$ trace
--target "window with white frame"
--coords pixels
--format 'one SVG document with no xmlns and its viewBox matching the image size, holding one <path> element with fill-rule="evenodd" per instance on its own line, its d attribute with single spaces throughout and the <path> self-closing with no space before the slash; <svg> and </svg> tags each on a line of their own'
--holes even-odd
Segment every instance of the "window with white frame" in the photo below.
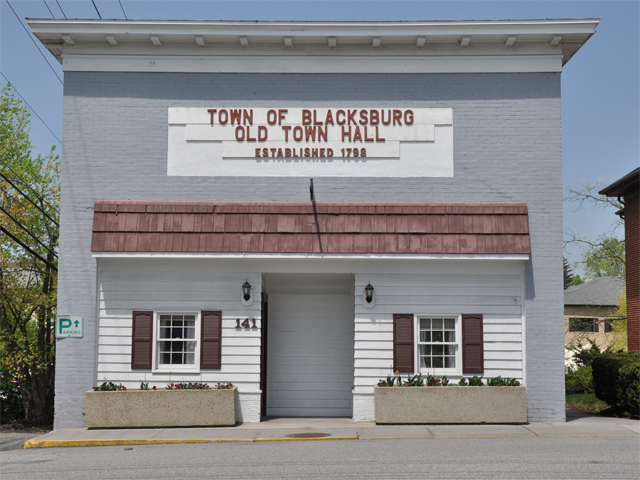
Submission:
<svg viewBox="0 0 640 480">
<path fill-rule="evenodd" d="M 166 369 L 197 368 L 198 346 L 198 331 L 197 315 L 193 313 L 189 314 L 161 313 L 157 313 L 157 335 L 156 340 L 157 350 L 157 364 L 159 369 Z"/>
<path fill-rule="evenodd" d="M 457 373 L 461 371 L 460 347 L 460 340 L 461 334 L 459 317 L 454 316 L 418 317 L 418 361 L 419 371 L 423 373 Z"/>
</svg>

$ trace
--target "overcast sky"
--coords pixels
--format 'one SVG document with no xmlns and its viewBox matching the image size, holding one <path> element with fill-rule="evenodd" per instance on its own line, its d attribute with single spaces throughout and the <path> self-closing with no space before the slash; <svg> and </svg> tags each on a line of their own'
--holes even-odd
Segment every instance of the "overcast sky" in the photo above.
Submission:
<svg viewBox="0 0 640 480">
<path fill-rule="evenodd" d="M 157 19 L 258 20 L 341 20 L 345 21 L 582 18 L 602 18 L 596 33 L 565 67 L 562 79 L 563 186 L 580 188 L 581 184 L 599 182 L 610 183 L 638 167 L 640 127 L 639 82 L 640 4 L 637 0 L 621 1 L 475 1 L 348 1 L 344 2 L 314 1 L 279 2 L 219 1 L 165 1 L 93 0 L 88 0 L 0 0 L 0 70 L 41 118 L 32 117 L 32 139 L 37 152 L 46 153 L 54 143 L 61 150 L 63 73 L 60 65 L 36 39 L 25 31 L 25 18 L 98 18 L 98 13 L 105 19 Z M 574 212 L 576 206 L 565 201 L 564 226 L 588 238 L 595 238 L 607 230 L 616 219 L 612 209 L 606 211 L 590 210 Z M 568 251 L 569 260 L 576 261 L 580 253 L 575 248 Z M 0 77 L 3 87 L 7 81 Z"/>
</svg>

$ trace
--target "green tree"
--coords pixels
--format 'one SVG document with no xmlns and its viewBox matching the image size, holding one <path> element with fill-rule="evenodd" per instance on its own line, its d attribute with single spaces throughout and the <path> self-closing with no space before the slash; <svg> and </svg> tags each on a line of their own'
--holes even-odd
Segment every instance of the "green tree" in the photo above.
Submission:
<svg viewBox="0 0 640 480">
<path fill-rule="evenodd" d="M 604 276 L 618 276 L 625 279 L 626 266 L 625 265 L 625 245 L 624 241 L 614 237 L 601 237 L 597 243 L 589 244 L 584 257 L 584 271 L 587 276 L 593 278 Z"/>
<path fill-rule="evenodd" d="M 622 220 L 618 217 L 610 230 L 603 232 L 596 240 L 590 240 L 579 235 L 570 229 L 565 231 L 565 247 L 572 245 L 579 247 L 581 251 L 581 259 L 573 264 L 583 266 L 586 277 L 592 279 L 597 277 L 613 275 L 625 278 L 625 243 L 621 238 Z M 581 189 L 568 188 L 565 200 L 573 202 L 577 205 L 576 210 L 589 208 L 621 210 L 624 206 L 619 199 L 597 194 L 606 186 L 603 182 L 594 184 L 584 184 Z"/>
<path fill-rule="evenodd" d="M 617 312 L 617 318 L 611 322 L 611 328 L 614 338 L 612 345 L 613 350 L 622 350 L 626 351 L 628 346 L 627 339 L 627 311 L 626 288 L 618 299 Z"/>
<path fill-rule="evenodd" d="M 578 285 L 584 283 L 582 279 L 581 279 L 579 275 L 574 275 L 573 270 L 566 257 L 563 257 L 564 284 L 564 290 L 571 286 Z"/>
<path fill-rule="evenodd" d="M 581 276 L 577 274 L 572 277 L 572 278 L 570 286 L 574 286 L 583 284 L 584 282 L 584 280 L 580 277 Z"/>
<path fill-rule="evenodd" d="M 0 370 L 11 374 L 18 382 L 27 424 L 50 424 L 53 417 L 55 341 L 53 337 L 57 297 L 57 270 L 59 183 L 59 159 L 53 146 L 48 156 L 34 155 L 29 135 L 30 127 L 29 112 L 23 103 L 12 92 L 10 85 L 6 85 L 0 94 L 0 343 Z"/>
</svg>

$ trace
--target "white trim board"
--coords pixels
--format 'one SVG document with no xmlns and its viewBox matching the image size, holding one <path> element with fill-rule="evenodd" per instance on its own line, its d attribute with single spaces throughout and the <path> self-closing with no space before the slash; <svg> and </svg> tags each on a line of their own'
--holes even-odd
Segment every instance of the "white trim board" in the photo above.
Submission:
<svg viewBox="0 0 640 480">
<path fill-rule="evenodd" d="M 338 56 L 278 56 L 274 55 L 246 56 L 226 56 L 214 55 L 204 56 L 174 55 L 135 55 L 89 54 L 83 55 L 65 54 L 63 64 L 63 71 L 113 72 L 220 73 L 382 73 L 515 73 L 562 72 L 562 54 L 507 56 L 473 56 L 469 55 L 443 56 Z"/>
<path fill-rule="evenodd" d="M 528 254 L 516 254 L 512 255 L 504 254 L 489 255 L 445 254 L 430 254 L 426 255 L 418 254 L 320 254 L 310 253 L 306 254 L 300 253 L 291 254 L 281 253 L 216 253 L 156 252 L 92 252 L 92 258 L 139 258 L 178 259 L 183 258 L 202 259 L 206 258 L 221 259 L 339 259 L 343 260 L 350 259 L 369 259 L 373 260 L 382 259 L 405 260 L 513 260 L 525 261 L 530 259 Z"/>
</svg>

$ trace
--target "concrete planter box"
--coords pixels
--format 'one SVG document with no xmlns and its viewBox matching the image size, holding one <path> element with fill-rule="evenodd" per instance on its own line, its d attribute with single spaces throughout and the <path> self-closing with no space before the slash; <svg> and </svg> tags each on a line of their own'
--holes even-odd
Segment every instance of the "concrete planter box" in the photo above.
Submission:
<svg viewBox="0 0 640 480">
<path fill-rule="evenodd" d="M 522 386 L 516 387 L 474 387 L 470 386 L 406 387 L 382 387 L 374 386 L 375 420 L 377 424 L 472 424 L 478 423 L 519 424 L 527 422 L 526 388 Z"/>
<path fill-rule="evenodd" d="M 211 426 L 233 426 L 237 421 L 237 409 L 238 399 L 237 386 L 230 389 L 178 390 L 131 390 L 106 392 L 92 391 L 86 392 L 85 423 L 86 428 L 172 427 Z"/>
</svg>

